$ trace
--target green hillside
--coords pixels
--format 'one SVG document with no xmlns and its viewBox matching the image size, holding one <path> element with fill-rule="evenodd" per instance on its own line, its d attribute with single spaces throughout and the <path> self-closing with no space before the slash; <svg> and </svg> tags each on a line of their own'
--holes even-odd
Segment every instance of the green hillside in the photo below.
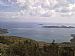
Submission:
<svg viewBox="0 0 75 56">
<path fill-rule="evenodd" d="M 31 39 L 19 37 L 13 36 L 0 36 L 0 56 L 73 56 L 74 53 L 73 52 L 71 47 L 62 47 L 61 45 L 61 48 L 58 44 L 52 43 L 46 43 L 41 41 L 41 42 L 36 41 Z M 65 54 L 65 52 L 66 52 L 66 53 Z"/>
</svg>

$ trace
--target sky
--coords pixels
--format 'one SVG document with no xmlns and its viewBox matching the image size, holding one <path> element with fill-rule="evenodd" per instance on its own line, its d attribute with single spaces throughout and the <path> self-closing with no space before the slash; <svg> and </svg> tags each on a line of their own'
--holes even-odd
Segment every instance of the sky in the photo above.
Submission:
<svg viewBox="0 0 75 56">
<path fill-rule="evenodd" d="M 75 0 L 0 0 L 0 21 L 5 21 L 12 22 L 10 21 L 21 22 L 44 22 L 59 23 L 75 23 Z"/>
</svg>

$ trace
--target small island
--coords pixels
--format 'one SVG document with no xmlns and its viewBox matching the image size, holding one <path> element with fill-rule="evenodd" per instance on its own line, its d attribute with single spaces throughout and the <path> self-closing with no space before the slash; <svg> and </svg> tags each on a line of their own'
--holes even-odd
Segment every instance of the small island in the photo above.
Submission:
<svg viewBox="0 0 75 56">
<path fill-rule="evenodd" d="M 41 26 L 44 28 L 75 28 L 75 27 L 71 26 L 67 26 L 61 25 L 63 26 Z"/>
</svg>

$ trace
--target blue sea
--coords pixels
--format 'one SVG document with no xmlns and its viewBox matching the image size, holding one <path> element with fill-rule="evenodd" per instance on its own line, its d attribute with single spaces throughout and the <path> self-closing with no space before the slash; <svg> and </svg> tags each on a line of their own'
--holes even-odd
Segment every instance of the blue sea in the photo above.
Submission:
<svg viewBox="0 0 75 56">
<path fill-rule="evenodd" d="M 25 22 L 27 23 L 23 22 L 22 23 L 16 22 L 0 22 L 0 26 L 1 28 L 5 28 L 9 30 L 7 31 L 10 32 L 6 35 L 14 36 L 18 36 L 32 39 L 39 41 L 52 42 L 54 40 L 57 42 L 69 42 L 71 38 L 72 39 L 74 37 L 71 37 L 71 34 L 75 34 L 75 28 L 44 28 L 41 26 L 52 25 L 59 25 L 57 26 L 62 25 L 71 26 L 75 26 L 74 24 L 69 24 L 55 23 L 42 23 L 36 22 L 38 23 L 29 22 Z"/>
</svg>

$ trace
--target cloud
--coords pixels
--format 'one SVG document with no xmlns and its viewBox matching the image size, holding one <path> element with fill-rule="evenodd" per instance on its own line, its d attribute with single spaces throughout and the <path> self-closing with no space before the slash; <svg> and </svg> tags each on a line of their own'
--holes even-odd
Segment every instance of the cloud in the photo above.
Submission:
<svg viewBox="0 0 75 56">
<path fill-rule="evenodd" d="M 54 15 L 60 14 L 58 15 L 65 16 L 63 15 L 68 16 L 69 16 L 73 14 L 74 12 L 74 10 L 75 4 L 71 4 L 66 0 L 37 0 L 39 1 L 35 0 L 36 1 L 30 0 L 32 1 L 28 0 L 23 0 L 20 2 L 19 0 L 16 2 L 20 3 L 21 6 L 25 6 L 25 9 L 20 11 L 21 15 L 23 11 L 23 14 L 26 14 L 26 12 L 28 16 L 28 14 L 32 16 L 34 15 L 35 16 L 44 16 L 48 17 L 46 16 L 50 17 Z"/>
<path fill-rule="evenodd" d="M 7 15 L 10 16 L 11 14 L 11 17 L 24 16 L 32 16 L 36 17 L 34 16 L 43 17 L 54 17 L 59 16 L 63 17 L 64 16 L 65 17 L 73 15 L 75 15 L 75 4 L 73 3 L 71 3 L 67 0 L 0 0 L 0 7 L 1 9 L 0 10 L 1 14 L 3 10 L 4 11 L 2 15 L 0 16 L 4 15 L 3 14 L 7 16 Z M 16 11 L 18 12 L 15 12 Z"/>
</svg>

